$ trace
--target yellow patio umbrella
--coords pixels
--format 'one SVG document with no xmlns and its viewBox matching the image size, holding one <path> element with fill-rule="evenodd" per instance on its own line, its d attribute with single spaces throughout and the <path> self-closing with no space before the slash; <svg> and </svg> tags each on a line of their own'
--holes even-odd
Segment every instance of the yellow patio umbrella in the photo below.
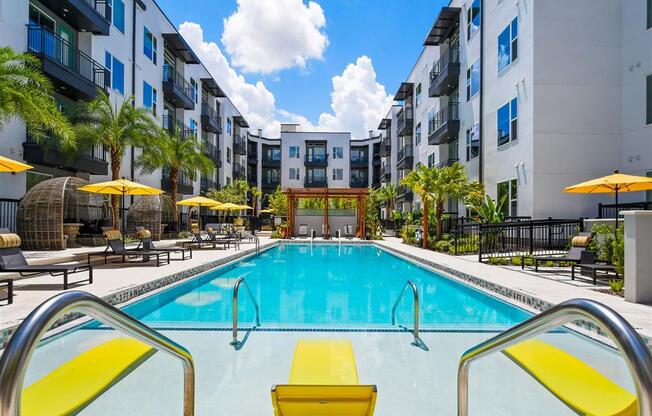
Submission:
<svg viewBox="0 0 652 416">
<path fill-rule="evenodd" d="M 194 196 L 175 203 L 180 206 L 188 206 L 209 207 L 215 206 L 221 204 L 219 201 L 209 198 L 202 196 Z M 200 223 L 199 226 L 201 230 L 201 216 L 199 216 Z"/>
<path fill-rule="evenodd" d="M 17 161 L 1 156 L 0 157 L 0 172 L 15 173 L 22 172 L 28 170 L 33 169 L 33 167 L 24 163 Z"/>
<path fill-rule="evenodd" d="M 253 210 L 253 207 L 249 206 L 245 204 L 238 206 L 241 208 L 239 209 L 246 210 Z"/>
<path fill-rule="evenodd" d="M 596 193 L 615 193 L 616 217 L 616 231 L 618 227 L 618 197 L 620 192 L 634 192 L 652 190 L 652 178 L 648 177 L 622 174 L 616 169 L 613 174 L 574 185 L 565 188 L 563 192 L 570 193 L 583 193 L 587 194 Z"/>
<path fill-rule="evenodd" d="M 235 204 L 228 202 L 230 203 L 225 203 L 212 206 L 212 207 L 209 208 L 213 210 L 226 211 L 235 211 L 243 209 L 240 205 Z"/>
<path fill-rule="evenodd" d="M 258 212 L 262 214 L 272 213 L 275 211 L 272 209 L 264 209 Z"/>
<path fill-rule="evenodd" d="M 89 184 L 77 189 L 79 190 L 94 193 L 103 194 L 122 195 L 122 207 L 124 208 L 125 203 L 124 199 L 126 195 L 159 195 L 163 193 L 162 190 L 128 180 L 123 178 L 123 179 L 105 182 Z M 125 236 L 125 229 L 122 230 L 123 238 L 123 243 Z"/>
</svg>

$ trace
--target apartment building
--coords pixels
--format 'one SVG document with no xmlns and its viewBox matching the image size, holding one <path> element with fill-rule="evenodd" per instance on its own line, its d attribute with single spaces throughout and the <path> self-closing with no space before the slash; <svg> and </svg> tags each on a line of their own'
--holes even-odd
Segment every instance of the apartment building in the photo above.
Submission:
<svg viewBox="0 0 652 416">
<path fill-rule="evenodd" d="M 55 99 L 64 112 L 76 101 L 88 101 L 97 96 L 99 90 L 106 92 L 117 108 L 127 97 L 134 96 L 136 106 L 150 109 L 160 125 L 189 139 L 202 140 L 206 154 L 217 164 L 215 171 L 192 180 L 181 174 L 178 191 L 180 195 L 191 195 L 229 183 L 236 176 L 238 163 L 238 144 L 248 124 L 154 0 L 79 0 L 75 1 L 43 0 L 17 0 L 0 4 L 0 37 L 3 45 L 34 54 L 41 62 L 42 70 L 51 80 L 55 88 Z M 0 137 L 0 154 L 30 163 L 35 169 L 3 181 L 0 198 L 20 198 L 33 184 L 57 176 L 78 176 L 93 181 L 110 180 L 109 158 L 105 148 L 82 149 L 76 154 L 62 151 L 53 139 L 43 143 L 34 143 L 21 120 L 14 120 L 5 126 Z M 171 183 L 167 169 L 145 175 L 134 166 L 141 150 L 129 147 L 124 153 L 120 175 L 170 192 Z"/>
<path fill-rule="evenodd" d="M 385 180 L 396 184 L 416 165 L 446 166 L 458 161 L 466 166 L 470 178 L 481 181 L 489 195 L 495 198 L 507 197 L 506 212 L 510 215 L 527 215 L 537 218 L 595 216 L 598 202 L 612 202 L 609 195 L 570 195 L 562 193 L 563 187 L 617 170 L 634 174 L 652 175 L 652 23 L 651 0 L 548 1 L 452 0 L 449 6 L 442 8 L 426 37 L 421 55 L 394 97 L 400 108 L 397 112 L 392 108 L 379 125 L 384 138 L 391 138 L 390 150 L 385 160 L 396 166 L 397 174 L 382 175 Z M 419 206 L 419 197 L 401 189 L 398 208 L 409 209 Z M 448 210 L 464 213 L 466 208 L 457 201 L 449 201 Z M 646 195 L 633 193 L 624 196 L 625 200 L 642 201 Z"/>
</svg>

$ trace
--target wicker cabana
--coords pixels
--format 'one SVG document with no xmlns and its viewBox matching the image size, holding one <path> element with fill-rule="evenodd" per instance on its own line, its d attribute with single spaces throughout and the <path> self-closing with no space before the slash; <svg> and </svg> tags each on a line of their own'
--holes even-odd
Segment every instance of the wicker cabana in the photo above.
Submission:
<svg viewBox="0 0 652 416">
<path fill-rule="evenodd" d="M 40 250 L 59 250 L 65 248 L 64 237 L 64 224 L 74 226 L 75 230 L 82 234 L 92 235 L 101 233 L 101 227 L 111 223 L 111 212 L 108 197 L 101 195 L 78 191 L 76 189 L 89 183 L 85 179 L 74 177 L 60 177 L 41 182 L 30 189 L 19 203 L 17 214 L 17 230 L 22 240 L 23 249 Z"/>
<path fill-rule="evenodd" d="M 151 232 L 153 240 L 160 240 L 164 234 L 165 228 L 174 222 L 174 205 L 170 197 L 163 195 L 154 195 L 150 196 L 141 196 L 130 206 L 127 216 L 127 230 L 129 234 L 134 234 L 136 226 L 143 226 Z"/>
</svg>

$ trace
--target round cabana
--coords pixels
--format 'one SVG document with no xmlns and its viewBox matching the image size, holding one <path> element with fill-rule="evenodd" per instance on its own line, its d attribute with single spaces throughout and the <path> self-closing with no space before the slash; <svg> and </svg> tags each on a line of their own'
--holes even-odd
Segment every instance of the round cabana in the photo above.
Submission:
<svg viewBox="0 0 652 416">
<path fill-rule="evenodd" d="M 30 250 L 59 250 L 65 248 L 65 235 L 70 233 L 71 228 L 80 234 L 89 235 L 101 234 L 101 227 L 111 224 L 111 212 L 109 199 L 105 196 L 76 190 L 89 183 L 85 180 L 77 177 L 60 177 L 41 182 L 31 188 L 22 199 L 17 209 L 17 229 L 22 241 L 22 248 Z"/>
<path fill-rule="evenodd" d="M 130 235 L 135 233 L 135 227 L 140 226 L 144 227 L 151 232 L 153 240 L 159 241 L 165 233 L 165 229 L 175 222 L 174 215 L 174 205 L 170 197 L 165 195 L 148 195 L 144 196 L 140 196 L 129 208 L 127 216 L 127 231 Z"/>
</svg>

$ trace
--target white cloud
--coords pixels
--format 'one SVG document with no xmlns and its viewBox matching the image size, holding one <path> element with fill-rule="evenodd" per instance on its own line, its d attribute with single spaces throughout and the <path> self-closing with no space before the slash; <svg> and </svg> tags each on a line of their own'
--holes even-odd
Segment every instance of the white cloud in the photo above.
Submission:
<svg viewBox="0 0 652 416">
<path fill-rule="evenodd" d="M 224 20 L 224 31 L 221 39 L 234 65 L 246 72 L 268 73 L 297 66 L 304 67 L 309 59 L 321 59 L 329 41 L 323 30 L 326 22 L 323 10 L 318 3 L 311 1 L 306 5 L 300 0 L 238 0 L 238 7 L 235 13 Z"/>
</svg>

